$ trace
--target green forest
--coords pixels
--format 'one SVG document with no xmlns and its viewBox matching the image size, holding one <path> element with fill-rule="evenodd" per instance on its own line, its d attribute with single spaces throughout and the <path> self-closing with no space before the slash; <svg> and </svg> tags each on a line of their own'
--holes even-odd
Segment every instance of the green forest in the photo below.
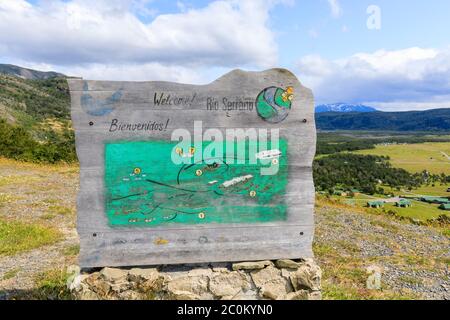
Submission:
<svg viewBox="0 0 450 320">
<path fill-rule="evenodd" d="M 46 137 L 45 141 L 39 141 L 35 139 L 29 131 L 20 126 L 8 124 L 4 119 L 0 119 L 0 135 L 3 139 L 0 139 L 0 155 L 9 158 L 25 161 L 49 163 L 66 162 L 73 162 L 77 160 L 75 152 L 74 135 L 73 130 L 69 127 L 67 122 L 65 127 L 63 127 L 62 132 L 57 132 L 50 129 L 45 130 L 42 134 Z"/>
<path fill-rule="evenodd" d="M 7 75 L 0 75 L 0 137 L 0 156 L 26 161 L 47 163 L 66 162 L 73 162 L 77 160 L 75 150 L 74 133 L 71 127 L 70 116 L 70 96 L 67 81 L 63 78 L 58 78 L 39 80 L 29 80 Z"/>
</svg>

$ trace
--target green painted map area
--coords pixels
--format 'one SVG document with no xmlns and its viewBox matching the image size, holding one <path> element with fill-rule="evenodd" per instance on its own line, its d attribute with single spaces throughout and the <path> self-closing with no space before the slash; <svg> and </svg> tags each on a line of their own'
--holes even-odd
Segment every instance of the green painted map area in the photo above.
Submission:
<svg viewBox="0 0 450 320">
<path fill-rule="evenodd" d="M 286 211 L 285 196 L 288 177 L 287 141 L 281 139 L 273 150 L 270 141 L 262 149 L 256 141 L 248 141 L 225 143 L 228 148 L 224 154 L 219 156 L 212 152 L 208 158 L 203 158 L 202 151 L 211 146 L 211 142 L 203 142 L 199 145 L 182 148 L 177 146 L 177 142 L 158 141 L 121 142 L 107 143 L 105 147 L 105 207 L 110 226 L 129 226 L 152 227 L 176 223 L 181 224 L 234 223 L 257 223 L 286 220 Z M 261 168 L 277 168 L 275 175 L 261 175 Z M 277 153 L 261 159 L 261 150 Z M 178 158 L 184 162 L 177 165 L 173 160 Z"/>
</svg>

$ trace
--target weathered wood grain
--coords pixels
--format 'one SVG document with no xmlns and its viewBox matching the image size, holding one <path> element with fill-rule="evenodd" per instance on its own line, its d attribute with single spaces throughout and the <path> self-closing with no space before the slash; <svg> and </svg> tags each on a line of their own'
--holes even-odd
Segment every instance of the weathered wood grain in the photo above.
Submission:
<svg viewBox="0 0 450 320">
<path fill-rule="evenodd" d="M 189 85 L 165 82 L 125 82 L 69 80 L 72 103 L 71 113 L 76 136 L 77 153 L 80 163 L 80 190 L 77 201 L 77 227 L 80 238 L 80 266 L 87 267 L 190 263 L 308 257 L 312 256 L 314 193 L 311 165 L 315 152 L 316 139 L 313 96 L 311 91 L 303 86 L 291 72 L 283 69 L 274 69 L 261 72 L 232 71 L 208 85 Z M 280 138 L 287 140 L 288 180 L 284 193 L 274 197 L 287 206 L 285 219 L 264 222 L 242 223 L 232 219 L 227 223 L 170 224 L 150 226 L 111 226 L 106 214 L 105 195 L 108 187 L 105 183 L 105 144 L 121 141 L 170 141 L 173 129 L 184 128 L 193 133 L 194 121 L 202 121 L 203 132 L 208 129 L 218 129 L 223 135 L 227 129 L 239 128 L 248 129 L 279 129 Z M 256 109 L 224 110 L 221 103 L 225 97 L 229 101 L 245 101 L 250 105 L 262 90 L 272 86 L 282 88 L 293 87 L 294 97 L 289 114 L 285 120 L 279 123 L 269 123 L 258 116 Z M 160 130 L 110 130 L 113 120 L 132 124 L 153 122 L 162 126 Z M 246 216 L 261 206 L 233 195 L 227 199 L 227 206 L 246 206 Z M 154 172 L 167 170 L 168 164 L 156 162 L 152 164 Z M 155 105 L 155 93 L 157 99 L 172 97 L 171 103 Z M 218 110 L 208 110 L 208 100 L 219 102 Z"/>
</svg>

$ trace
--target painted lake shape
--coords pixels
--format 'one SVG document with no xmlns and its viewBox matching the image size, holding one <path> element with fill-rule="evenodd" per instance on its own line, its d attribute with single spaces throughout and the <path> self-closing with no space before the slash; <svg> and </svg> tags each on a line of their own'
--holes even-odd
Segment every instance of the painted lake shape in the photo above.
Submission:
<svg viewBox="0 0 450 320">
<path fill-rule="evenodd" d="M 257 155 L 267 155 L 266 150 L 272 150 L 270 141 L 263 149 L 254 141 L 232 142 L 235 153 L 198 160 L 192 156 L 196 151 L 193 146 L 183 150 L 177 146 L 177 142 L 155 141 L 112 142 L 105 144 L 105 205 L 107 218 L 111 226 L 123 226 L 154 227 L 171 224 L 248 223 L 260 223 L 286 220 L 287 210 L 284 197 L 288 180 L 287 140 L 281 138 L 276 149 L 281 154 L 268 161 L 259 159 Z M 279 166 L 276 175 L 261 175 L 261 168 L 275 165 Z M 171 160 L 173 156 L 185 157 L 185 164 L 176 164 Z M 247 154 L 242 164 L 237 163 L 238 155 Z M 204 151 L 211 142 L 202 142 L 202 147 Z M 257 157 L 254 163 L 249 161 L 253 157 Z"/>
</svg>

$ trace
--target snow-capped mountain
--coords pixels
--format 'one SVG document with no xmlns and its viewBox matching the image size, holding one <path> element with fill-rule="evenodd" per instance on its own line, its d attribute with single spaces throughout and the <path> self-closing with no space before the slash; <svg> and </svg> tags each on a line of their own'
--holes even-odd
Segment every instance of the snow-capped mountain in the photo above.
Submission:
<svg viewBox="0 0 450 320">
<path fill-rule="evenodd" d="M 354 112 L 374 112 L 378 111 L 375 108 L 359 104 L 353 105 L 355 104 L 336 103 L 334 104 L 325 104 L 316 106 L 315 111 L 316 113 L 333 112 L 347 113 Z"/>
</svg>

